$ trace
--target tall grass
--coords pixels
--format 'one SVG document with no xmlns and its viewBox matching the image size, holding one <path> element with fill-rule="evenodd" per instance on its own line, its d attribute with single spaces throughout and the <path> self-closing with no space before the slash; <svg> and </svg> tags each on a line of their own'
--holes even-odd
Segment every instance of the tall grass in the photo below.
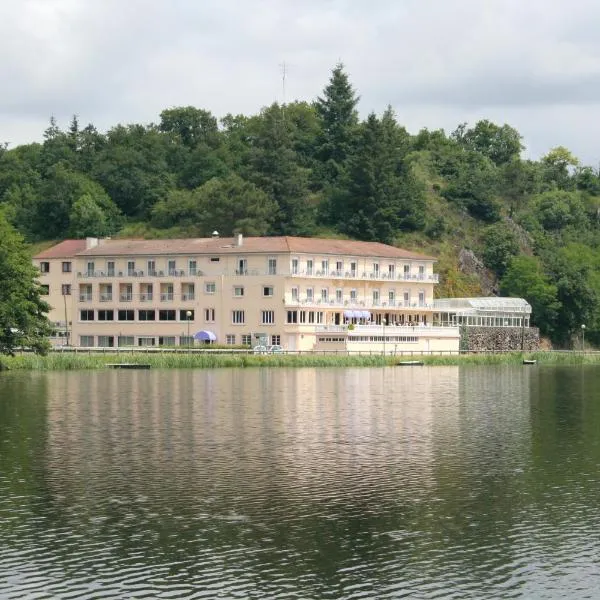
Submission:
<svg viewBox="0 0 600 600">
<path fill-rule="evenodd" d="M 149 365 L 153 368 L 173 368 L 266 367 L 358 367 L 391 366 L 411 360 L 418 360 L 430 366 L 455 365 L 521 365 L 524 359 L 536 360 L 538 365 L 565 365 L 600 364 L 600 353 L 562 352 L 534 352 L 488 353 L 441 356 L 407 356 L 358 355 L 290 354 L 258 355 L 242 353 L 158 353 L 139 353 L 133 352 L 129 354 L 119 354 L 51 353 L 46 356 L 40 356 L 30 353 L 0 358 L 0 369 L 53 371 L 65 370 L 104 369 L 110 364 L 127 363 Z"/>
</svg>

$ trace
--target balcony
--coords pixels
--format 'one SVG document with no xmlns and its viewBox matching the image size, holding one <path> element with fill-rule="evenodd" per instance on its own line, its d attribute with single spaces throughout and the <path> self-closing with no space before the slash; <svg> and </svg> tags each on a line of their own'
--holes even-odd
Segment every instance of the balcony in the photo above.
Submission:
<svg viewBox="0 0 600 600">
<path fill-rule="evenodd" d="M 161 293 L 161 302 L 169 302 L 173 301 L 174 294 L 172 293 Z"/>
<path fill-rule="evenodd" d="M 108 302 L 112 301 L 113 297 L 112 293 L 101 293 L 100 296 L 100 302 Z"/>
<path fill-rule="evenodd" d="M 405 303 L 397 300 L 391 303 L 387 301 L 359 300 L 346 300 L 341 302 L 336 300 L 311 299 L 307 298 L 296 299 L 286 296 L 284 302 L 286 308 L 320 309 L 347 310 L 377 310 L 381 312 L 413 309 L 420 310 L 434 310 L 434 303 L 416 302 L 409 302 Z"/>
<path fill-rule="evenodd" d="M 438 337 L 447 337 L 454 338 L 459 336 L 459 328 L 456 326 L 447 326 L 416 324 L 414 326 L 406 325 L 354 325 L 353 329 L 349 330 L 347 325 L 316 325 L 316 333 L 342 333 L 347 335 L 350 341 L 355 336 L 363 336 L 367 335 L 391 337 L 398 336 L 429 337 L 433 336 Z"/>
<path fill-rule="evenodd" d="M 186 293 L 182 294 L 182 301 L 194 301 L 195 299 L 195 293 Z"/>
<path fill-rule="evenodd" d="M 123 302 L 132 302 L 133 298 L 132 294 L 128 293 L 120 294 L 120 301 Z"/>
<path fill-rule="evenodd" d="M 79 298 L 80 302 L 91 302 L 92 300 L 92 294 L 80 294 Z"/>
<path fill-rule="evenodd" d="M 435 273 L 431 274 L 418 274 L 404 273 L 398 274 L 386 272 L 372 272 L 366 271 L 362 272 L 356 271 L 329 271 L 299 270 L 290 274 L 290 276 L 299 278 L 306 277 L 325 279 L 347 279 L 358 280 L 389 281 L 403 281 L 435 283 L 439 283 L 439 274 Z"/>
</svg>

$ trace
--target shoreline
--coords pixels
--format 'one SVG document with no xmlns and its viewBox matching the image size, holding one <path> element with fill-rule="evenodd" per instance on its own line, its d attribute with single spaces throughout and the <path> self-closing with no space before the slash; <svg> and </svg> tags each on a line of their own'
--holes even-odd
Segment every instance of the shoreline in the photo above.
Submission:
<svg viewBox="0 0 600 600">
<path fill-rule="evenodd" d="M 426 366 L 497 365 L 522 365 L 524 361 L 535 361 L 535 365 L 523 365 L 526 366 L 600 364 L 600 353 L 575 351 L 549 352 L 522 352 L 446 355 L 385 355 L 325 355 L 321 354 L 275 355 L 256 355 L 249 353 L 135 353 L 68 353 L 49 353 L 46 357 L 28 353 L 14 356 L 0 356 L 0 371 L 54 371 L 108 369 L 110 364 L 127 363 L 134 365 L 150 365 L 146 368 L 177 368 L 181 369 L 202 368 L 303 367 L 374 367 L 395 366 L 401 363 L 419 362 Z"/>
</svg>

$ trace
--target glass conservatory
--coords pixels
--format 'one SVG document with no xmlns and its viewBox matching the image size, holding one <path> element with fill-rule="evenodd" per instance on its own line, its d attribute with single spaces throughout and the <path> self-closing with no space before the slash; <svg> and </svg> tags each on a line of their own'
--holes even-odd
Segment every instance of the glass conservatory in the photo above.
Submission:
<svg viewBox="0 0 600 600">
<path fill-rule="evenodd" d="M 525 300 L 521 298 L 499 297 L 481 297 L 479 298 L 450 298 L 434 300 L 434 323 L 453 326 L 460 325 L 490 327 L 530 327 L 531 305 Z"/>
</svg>

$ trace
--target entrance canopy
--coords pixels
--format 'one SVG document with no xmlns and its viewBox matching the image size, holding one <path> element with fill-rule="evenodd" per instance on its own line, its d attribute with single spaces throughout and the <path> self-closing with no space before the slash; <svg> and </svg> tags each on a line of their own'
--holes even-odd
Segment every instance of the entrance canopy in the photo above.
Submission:
<svg viewBox="0 0 600 600">
<path fill-rule="evenodd" d="M 193 336 L 195 340 L 206 341 L 214 342 L 217 338 L 215 333 L 211 331 L 207 330 L 201 330 L 194 334 L 194 336 Z"/>
</svg>

